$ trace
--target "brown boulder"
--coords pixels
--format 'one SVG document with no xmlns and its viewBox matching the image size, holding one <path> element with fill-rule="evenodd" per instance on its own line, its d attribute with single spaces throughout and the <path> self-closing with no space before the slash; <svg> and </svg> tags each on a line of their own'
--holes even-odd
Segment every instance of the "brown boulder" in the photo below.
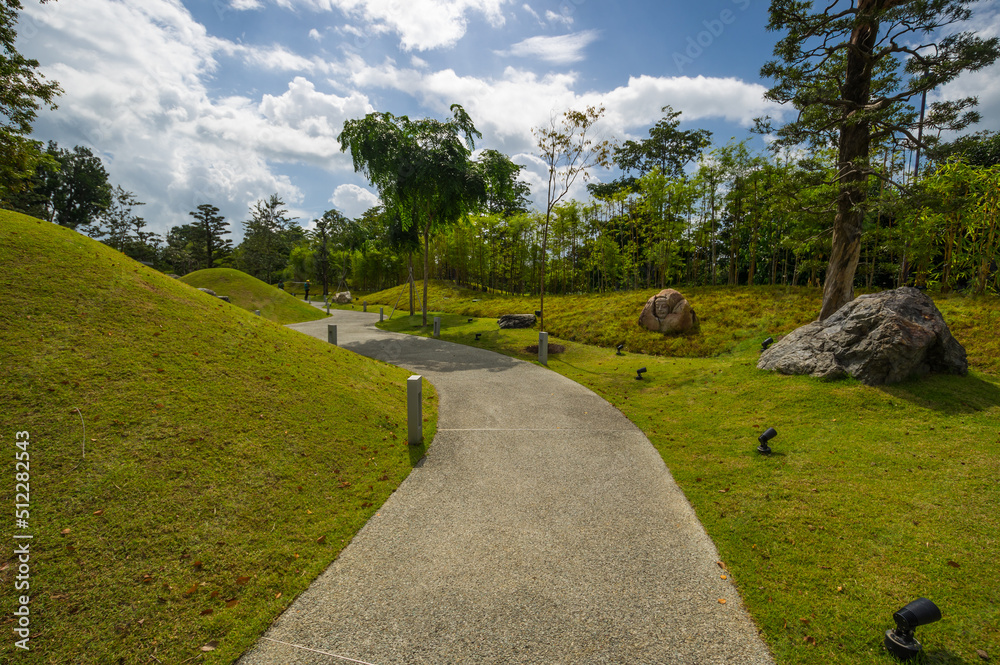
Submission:
<svg viewBox="0 0 1000 665">
<path fill-rule="evenodd" d="M 639 324 L 650 331 L 664 333 L 680 333 L 688 331 L 697 324 L 697 315 L 686 299 L 677 291 L 673 289 L 665 289 L 650 298 L 645 305 L 639 317 Z"/>
</svg>

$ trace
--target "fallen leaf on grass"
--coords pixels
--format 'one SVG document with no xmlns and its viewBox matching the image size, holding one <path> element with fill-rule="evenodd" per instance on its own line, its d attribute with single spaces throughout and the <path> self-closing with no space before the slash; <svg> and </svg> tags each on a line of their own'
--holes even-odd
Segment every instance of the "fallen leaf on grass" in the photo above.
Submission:
<svg viewBox="0 0 1000 665">
<path fill-rule="evenodd" d="M 226 601 L 226 606 L 227 608 L 231 608 L 238 604 L 239 600 L 240 599 L 234 598 L 233 598 Z"/>
<path fill-rule="evenodd" d="M 724 570 L 728 569 L 725 563 L 721 561 L 716 561 L 717 565 Z"/>
<path fill-rule="evenodd" d="M 248 576 L 242 576 L 237 578 L 236 583 L 238 585 L 244 585 L 252 579 Z"/>
<path fill-rule="evenodd" d="M 209 615 L 213 613 L 213 609 L 210 608 L 200 611 L 200 615 Z"/>
<path fill-rule="evenodd" d="M 275 599 L 277 599 L 281 597 L 283 593 L 279 592 L 275 595 Z"/>
<path fill-rule="evenodd" d="M 325 542 L 325 540 L 326 536 L 324 535 L 318 538 L 316 542 L 319 544 L 321 544 Z"/>
<path fill-rule="evenodd" d="M 63 535 L 69 534 L 71 531 L 71 529 L 70 528 L 66 528 L 59 532 Z"/>
<path fill-rule="evenodd" d="M 203 562 L 199 560 L 197 560 L 192 563 L 193 567 L 197 568 L 201 568 L 203 564 Z"/>
<path fill-rule="evenodd" d="M 947 565 L 954 568 L 960 568 L 960 564 L 954 561 L 950 560 L 948 562 L 947 560 Z"/>
<path fill-rule="evenodd" d="M 805 636 L 804 638 L 804 642 L 805 642 L 811 646 L 815 646 L 816 644 L 816 639 L 811 636 Z"/>
<path fill-rule="evenodd" d="M 101 509 L 96 511 L 95 512 L 94 510 L 93 515 L 98 516 L 103 515 L 104 511 L 105 510 Z"/>
<path fill-rule="evenodd" d="M 219 594 L 219 590 L 213 590 L 210 594 L 210 598 L 216 598 Z"/>
<path fill-rule="evenodd" d="M 976 652 L 978 656 L 982 659 L 987 661 L 990 660 L 990 656 L 984 650 L 978 649 L 977 648 Z"/>
<path fill-rule="evenodd" d="M 810 622 L 811 621 L 807 618 L 800 618 L 799 621 L 804 624 L 808 625 Z"/>
<path fill-rule="evenodd" d="M 218 642 L 214 640 L 200 647 L 200 651 L 207 652 L 213 651 L 218 647 Z"/>
<path fill-rule="evenodd" d="M 185 591 L 185 595 L 190 595 L 194 593 L 197 589 L 197 584 L 193 584 L 192 587 Z"/>
</svg>

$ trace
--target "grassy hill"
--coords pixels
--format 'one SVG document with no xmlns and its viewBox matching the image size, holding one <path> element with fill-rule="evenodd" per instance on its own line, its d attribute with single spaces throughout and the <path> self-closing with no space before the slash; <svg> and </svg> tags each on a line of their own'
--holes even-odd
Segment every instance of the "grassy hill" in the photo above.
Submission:
<svg viewBox="0 0 1000 665">
<path fill-rule="evenodd" d="M 405 381 L 409 373 L 317 341 L 177 282 L 71 230 L 10 212 L 0 212 L 0 397 L 5 455 L 13 462 L 16 432 L 27 432 L 28 470 L 17 470 L 31 487 L 26 528 L 16 528 L 11 514 L 0 529 L 7 545 L 0 557 L 1 613 L 10 618 L 15 608 L 14 584 L 19 565 L 11 546 L 13 534 L 30 535 L 30 599 L 31 652 L 16 650 L 7 621 L 7 638 L 0 642 L 0 663 L 230 663 L 243 652 L 339 552 L 401 482 L 424 451 L 405 444 Z M 0 498 L 10 510 L 15 503 L 15 468 L 8 463 Z M 427 385 L 427 434 L 435 432 L 436 396 Z"/>
<path fill-rule="evenodd" d="M 712 357 L 742 349 L 758 347 L 761 340 L 769 336 L 777 338 L 817 318 L 822 296 L 820 289 L 801 287 L 678 287 L 696 310 L 701 329 L 686 335 L 668 336 L 648 332 L 638 327 L 638 316 L 647 299 L 660 289 L 594 294 L 546 296 L 546 330 L 560 339 L 611 348 L 622 342 L 630 352 L 675 357 Z M 1000 328 L 1000 297 L 968 297 L 930 293 L 954 335 L 967 349 L 971 367 L 1000 377 L 1000 337 L 993 332 Z M 457 317 L 498 318 L 501 314 L 534 312 L 539 307 L 537 297 L 505 296 L 469 290 L 435 280 L 428 285 L 428 311 L 452 314 Z M 398 299 L 398 306 L 394 318 L 409 312 L 408 288 L 401 286 L 364 296 L 371 306 L 384 305 L 387 318 Z M 417 282 L 415 307 L 419 317 L 423 283 Z"/>
<path fill-rule="evenodd" d="M 252 312 L 260 309 L 262 317 L 283 325 L 315 320 L 326 317 L 325 313 L 300 299 L 265 283 L 241 271 L 225 268 L 214 268 L 197 271 L 184 276 L 179 280 L 196 288 L 208 288 L 220 295 L 227 295 L 231 300 L 232 304 Z"/>
</svg>

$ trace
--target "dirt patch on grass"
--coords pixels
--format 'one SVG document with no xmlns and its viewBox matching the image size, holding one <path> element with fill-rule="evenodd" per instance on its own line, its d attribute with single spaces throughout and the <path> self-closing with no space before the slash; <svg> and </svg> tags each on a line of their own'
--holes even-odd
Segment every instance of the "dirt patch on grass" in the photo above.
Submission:
<svg viewBox="0 0 1000 665">
<path fill-rule="evenodd" d="M 566 350 L 564 345 L 556 344 L 548 344 L 548 353 L 553 354 L 562 353 Z M 538 354 L 538 344 L 525 347 L 524 351 L 531 354 Z"/>
</svg>

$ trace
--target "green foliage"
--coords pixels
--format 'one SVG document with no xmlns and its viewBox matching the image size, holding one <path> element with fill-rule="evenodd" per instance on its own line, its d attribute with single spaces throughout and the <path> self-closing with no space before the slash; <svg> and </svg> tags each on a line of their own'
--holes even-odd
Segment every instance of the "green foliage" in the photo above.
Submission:
<svg viewBox="0 0 1000 665">
<path fill-rule="evenodd" d="M 421 230 L 425 252 L 424 271 L 425 283 L 429 276 L 429 240 L 431 232 L 453 223 L 479 206 L 486 198 L 486 187 L 482 171 L 470 160 L 475 138 L 482 137 L 461 105 L 453 104 L 451 108 L 454 119 L 444 122 L 429 118 L 413 121 L 406 116 L 396 117 L 389 113 L 372 113 L 362 119 L 346 121 L 342 133 L 338 139 L 344 151 L 350 151 L 356 171 L 362 172 L 379 191 L 383 203 L 388 209 L 398 211 L 404 229 L 414 225 Z M 426 318 L 426 296 L 422 312 Z"/>
<path fill-rule="evenodd" d="M 195 242 L 192 248 L 194 257 L 202 267 L 210 269 L 215 267 L 217 262 L 232 252 L 231 240 L 222 237 L 228 233 L 229 223 L 219 214 L 219 210 L 216 206 L 206 203 L 198 206 L 196 211 L 192 211 L 188 214 L 195 219 L 193 225 L 197 230 L 194 234 Z"/>
<path fill-rule="evenodd" d="M 47 81 L 38 71 L 39 64 L 36 60 L 24 58 L 16 49 L 18 15 L 23 6 L 20 0 L 5 0 L 0 5 L 0 93 L 0 201 L 7 203 L 9 198 L 23 191 L 39 168 L 46 162 L 39 143 L 28 138 L 38 111 L 44 107 L 56 109 L 54 100 L 62 91 L 55 81 Z"/>
<path fill-rule="evenodd" d="M 637 142 L 629 140 L 614 149 L 613 161 L 625 172 L 635 171 L 641 176 L 648 174 L 655 168 L 670 178 L 677 178 L 683 175 L 686 165 L 697 159 L 701 152 L 710 144 L 711 132 L 702 129 L 678 131 L 681 112 L 675 111 L 669 106 L 665 106 L 660 110 L 666 115 L 649 130 L 649 138 Z"/>
<path fill-rule="evenodd" d="M 287 264 L 292 249 L 304 236 L 304 231 L 289 218 L 283 202 L 277 194 L 272 194 L 269 198 L 257 201 L 250 209 L 251 218 L 244 223 L 244 239 L 234 256 L 236 267 L 268 283 L 273 283 Z"/>
<path fill-rule="evenodd" d="M 71 228 L 85 227 L 97 223 L 102 212 L 113 203 L 114 191 L 108 180 L 108 175 L 99 157 L 95 156 L 90 149 L 82 146 L 75 146 L 72 151 L 58 147 L 54 141 L 50 141 L 44 158 L 38 162 L 35 172 L 26 182 L 26 188 L 18 194 L 10 197 L 8 204 L 12 209 Z"/>
</svg>

